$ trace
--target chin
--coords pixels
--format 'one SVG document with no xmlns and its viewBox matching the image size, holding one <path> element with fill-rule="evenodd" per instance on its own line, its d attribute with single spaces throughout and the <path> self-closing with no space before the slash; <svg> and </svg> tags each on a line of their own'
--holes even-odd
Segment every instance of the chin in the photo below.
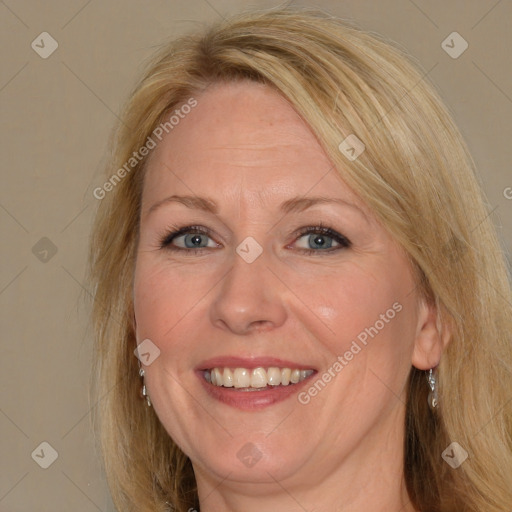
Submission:
<svg viewBox="0 0 512 512">
<path fill-rule="evenodd" d="M 210 474 L 216 474 L 219 479 L 228 479 L 232 481 L 251 483 L 274 483 L 291 477 L 304 466 L 307 460 L 303 450 L 296 446 L 286 446 L 277 435 L 273 440 L 265 439 L 265 435 L 255 436 L 234 439 L 224 445 L 219 444 L 216 448 L 203 450 L 197 464 Z M 191 458 L 195 469 L 196 463 L 193 454 Z"/>
</svg>

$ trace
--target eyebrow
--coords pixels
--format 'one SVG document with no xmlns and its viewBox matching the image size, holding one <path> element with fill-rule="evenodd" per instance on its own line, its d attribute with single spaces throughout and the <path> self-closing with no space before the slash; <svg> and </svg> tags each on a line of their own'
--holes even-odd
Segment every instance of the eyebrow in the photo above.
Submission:
<svg viewBox="0 0 512 512">
<path fill-rule="evenodd" d="M 208 198 L 204 198 L 197 196 L 190 195 L 182 196 L 176 195 L 172 195 L 161 200 L 152 205 L 148 210 L 147 214 L 150 214 L 157 209 L 166 204 L 174 202 L 180 203 L 191 209 L 199 209 L 210 213 L 217 214 L 218 212 L 218 208 L 215 202 Z"/>
<path fill-rule="evenodd" d="M 318 204 L 333 203 L 340 204 L 343 206 L 347 206 L 358 209 L 363 213 L 357 206 L 351 203 L 340 198 L 327 197 L 321 196 L 317 196 L 313 197 L 299 197 L 293 198 L 284 202 L 281 206 L 281 210 L 285 213 L 300 212 Z"/>
<path fill-rule="evenodd" d="M 346 201 L 340 198 L 327 197 L 323 196 L 315 196 L 313 197 L 296 197 L 288 200 L 282 203 L 280 209 L 284 213 L 300 212 L 318 204 L 334 203 L 353 208 L 359 211 L 365 218 L 366 215 L 361 208 L 352 203 Z M 166 204 L 175 202 L 180 203 L 189 208 L 202 210 L 213 214 L 217 214 L 219 210 L 215 201 L 209 198 L 190 195 L 172 195 L 161 200 L 152 205 L 148 210 L 148 215 L 157 209 Z"/>
</svg>

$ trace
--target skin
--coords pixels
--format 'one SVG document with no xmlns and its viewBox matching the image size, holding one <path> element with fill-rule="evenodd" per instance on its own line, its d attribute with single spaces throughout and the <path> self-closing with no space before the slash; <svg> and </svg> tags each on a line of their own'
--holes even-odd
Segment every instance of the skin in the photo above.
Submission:
<svg viewBox="0 0 512 512">
<path fill-rule="evenodd" d="M 202 511 L 298 511 L 412 511 L 403 482 L 403 452 L 405 388 L 411 365 L 425 370 L 438 365 L 444 343 L 435 326 L 436 311 L 416 295 L 412 273 L 406 257 L 360 199 L 344 183 L 306 124 L 280 95 L 268 87 L 249 82 L 213 85 L 197 96 L 198 104 L 162 141 L 151 154 L 143 191 L 139 244 L 134 281 L 134 307 L 137 342 L 149 338 L 160 350 L 160 356 L 146 368 L 146 384 L 155 410 L 166 430 L 192 461 L 197 481 Z M 290 360 L 318 370 L 318 376 L 348 350 L 358 334 L 374 324 L 396 302 L 403 307 L 306 406 L 299 403 L 295 394 L 283 401 L 257 411 L 243 411 L 215 400 L 205 390 L 194 370 L 204 360 L 219 356 L 267 356 Z M 202 235 L 209 247 L 197 253 L 162 248 L 160 242 L 176 226 L 200 225 L 211 229 L 211 235 Z M 317 235 L 297 235 L 296 230 L 320 223 L 346 236 L 353 245 L 329 252 L 318 248 L 313 255 L 302 251 Z M 280 213 L 282 202 L 305 195 L 338 198 L 345 203 L 321 203 L 299 212 Z M 218 205 L 217 214 L 163 200 L 173 194 L 209 197 Z M 247 236 L 254 237 L 264 252 L 249 264 L 234 251 Z M 246 467 L 236 454 L 249 442 L 262 458 L 252 467 Z M 183 237 L 172 243 L 184 247 Z"/>
</svg>

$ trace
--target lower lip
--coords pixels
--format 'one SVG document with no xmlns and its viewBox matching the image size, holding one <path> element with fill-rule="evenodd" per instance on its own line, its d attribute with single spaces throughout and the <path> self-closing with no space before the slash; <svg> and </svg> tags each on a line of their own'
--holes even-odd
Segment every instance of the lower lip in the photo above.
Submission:
<svg viewBox="0 0 512 512">
<path fill-rule="evenodd" d="M 241 391 L 236 388 L 228 388 L 214 385 L 206 381 L 202 372 L 196 372 L 199 378 L 208 394 L 213 398 L 232 407 L 248 411 L 259 410 L 285 400 L 294 394 L 296 394 L 308 383 L 309 379 L 315 375 L 314 373 L 302 381 L 296 384 L 284 386 L 276 386 L 265 390 L 245 391 Z"/>
</svg>

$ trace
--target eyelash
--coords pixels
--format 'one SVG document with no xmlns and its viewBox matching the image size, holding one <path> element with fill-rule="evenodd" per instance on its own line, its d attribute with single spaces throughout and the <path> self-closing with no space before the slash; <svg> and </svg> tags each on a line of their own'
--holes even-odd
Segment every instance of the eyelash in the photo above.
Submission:
<svg viewBox="0 0 512 512">
<path fill-rule="evenodd" d="M 334 230 L 320 223 L 316 226 L 310 226 L 302 228 L 295 233 L 295 238 L 294 242 L 306 235 L 314 235 L 312 234 L 328 236 L 340 245 L 329 249 L 318 249 L 320 250 L 299 248 L 298 250 L 304 254 L 312 255 L 316 255 L 336 252 L 340 250 L 350 248 L 352 244 L 348 238 Z"/>
<path fill-rule="evenodd" d="M 327 249 L 310 249 L 300 248 L 298 249 L 301 253 L 309 255 L 315 255 L 336 252 L 340 250 L 349 248 L 353 245 L 350 240 L 334 230 L 320 223 L 316 226 L 309 226 L 299 229 L 294 235 L 294 242 L 306 235 L 311 235 L 315 234 L 327 236 L 339 244 L 338 246 Z M 212 233 L 210 229 L 202 226 L 193 225 L 183 227 L 175 226 L 171 226 L 168 233 L 161 238 L 160 247 L 162 249 L 173 251 L 180 251 L 189 255 L 201 254 L 206 249 L 213 249 L 208 247 L 196 248 L 183 248 L 170 245 L 177 237 L 188 234 L 194 234 L 205 235 L 211 238 Z"/>
</svg>

